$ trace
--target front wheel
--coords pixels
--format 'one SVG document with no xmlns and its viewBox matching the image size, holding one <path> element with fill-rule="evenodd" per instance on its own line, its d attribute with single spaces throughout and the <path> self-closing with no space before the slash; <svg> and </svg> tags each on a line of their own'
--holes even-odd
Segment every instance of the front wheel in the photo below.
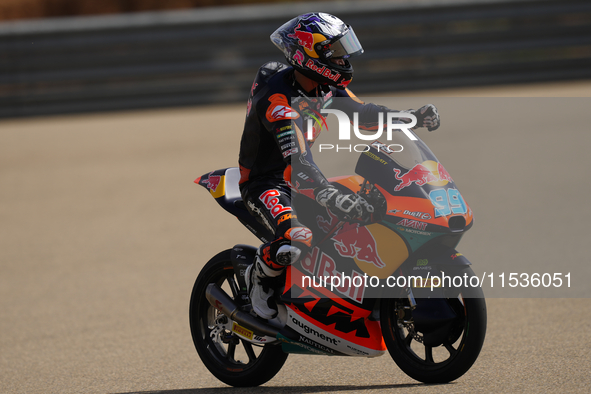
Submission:
<svg viewBox="0 0 591 394">
<path fill-rule="evenodd" d="M 417 307 L 412 311 L 407 298 L 391 299 L 383 299 L 381 303 L 380 316 L 382 333 L 389 353 L 401 370 L 414 379 L 424 383 L 445 383 L 455 380 L 468 371 L 477 359 L 485 339 L 487 320 L 486 305 L 481 288 L 474 289 L 456 289 L 447 294 L 445 298 L 435 299 L 417 299 Z M 457 275 L 463 275 L 465 271 L 470 277 L 474 273 L 467 266 Z"/>
<path fill-rule="evenodd" d="M 193 288 L 189 309 L 190 325 L 193 342 L 202 361 L 208 370 L 221 381 L 231 386 L 240 387 L 258 386 L 268 381 L 277 374 L 287 359 L 288 354 L 283 352 L 280 345 L 269 344 L 264 346 L 255 345 L 240 338 L 231 331 L 227 329 L 228 317 L 210 305 L 205 296 L 205 290 L 210 283 L 215 283 L 226 291 L 239 304 L 240 298 L 238 293 L 239 289 L 231 260 L 231 250 L 226 250 L 216 255 L 204 266 L 197 279 Z"/>
</svg>

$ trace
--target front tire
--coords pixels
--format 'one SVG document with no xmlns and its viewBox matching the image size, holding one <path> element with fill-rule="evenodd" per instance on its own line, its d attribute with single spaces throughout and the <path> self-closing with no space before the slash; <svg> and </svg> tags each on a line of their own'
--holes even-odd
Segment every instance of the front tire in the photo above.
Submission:
<svg viewBox="0 0 591 394">
<path fill-rule="evenodd" d="M 486 304 L 481 288 L 453 289 L 445 298 L 437 301 L 421 299 L 417 299 L 417 309 L 410 311 L 408 298 L 383 299 L 381 303 L 380 316 L 382 333 L 390 355 L 402 371 L 415 380 L 425 383 L 446 383 L 457 379 L 467 372 L 477 359 L 485 339 L 487 320 Z M 412 315 L 417 314 L 421 304 L 442 305 L 455 317 L 448 319 L 444 333 L 437 331 L 435 336 L 421 331 L 425 325 L 425 315 L 421 316 L 424 321 L 418 325 Z M 457 274 L 462 275 L 466 272 L 470 277 L 474 272 L 467 266 Z"/>
<path fill-rule="evenodd" d="M 241 301 L 238 293 L 239 289 L 231 260 L 231 250 L 225 250 L 212 258 L 203 268 L 196 281 L 192 292 L 189 310 L 190 325 L 193 342 L 202 361 L 208 370 L 221 381 L 229 385 L 237 387 L 249 387 L 264 384 L 277 374 L 287 359 L 288 354 L 283 352 L 280 345 L 269 344 L 264 346 L 258 346 L 239 338 L 232 331 L 220 328 L 222 322 L 227 321 L 227 317 L 210 305 L 205 296 L 205 290 L 210 283 L 215 283 L 226 290 L 239 305 Z"/>
</svg>

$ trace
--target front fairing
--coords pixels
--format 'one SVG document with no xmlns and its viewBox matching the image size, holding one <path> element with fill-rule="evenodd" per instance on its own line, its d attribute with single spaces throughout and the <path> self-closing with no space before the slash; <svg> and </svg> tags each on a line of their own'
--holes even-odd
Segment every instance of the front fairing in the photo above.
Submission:
<svg viewBox="0 0 591 394">
<path fill-rule="evenodd" d="M 377 141 L 369 144 L 366 152 L 361 153 L 355 168 L 356 175 L 344 175 L 328 179 L 345 193 L 361 193 L 373 204 L 371 197 L 377 195 L 383 209 L 373 222 L 365 224 L 342 222 L 331 211 L 316 204 L 314 200 L 302 195 L 293 195 L 299 220 L 314 231 L 314 248 L 287 270 L 286 286 L 280 299 L 290 308 L 290 321 L 306 322 L 327 337 L 338 337 L 348 348 L 339 350 L 346 354 L 351 348 L 362 349 L 365 354 L 380 354 L 384 349 L 377 322 L 372 318 L 376 299 L 387 297 L 407 297 L 406 285 L 390 286 L 391 280 L 407 274 L 419 276 L 436 272 L 430 264 L 443 259 L 461 259 L 460 254 L 448 255 L 455 247 L 465 231 L 469 229 L 473 222 L 472 213 L 449 174 L 426 145 L 418 138 L 415 142 L 407 140 L 399 146 L 391 140 L 385 145 Z M 288 323 L 296 332 L 302 325 Z M 419 282 L 419 287 L 426 286 L 428 282 Z M 417 287 L 416 283 L 407 285 Z"/>
<path fill-rule="evenodd" d="M 391 275 L 406 261 L 421 259 L 417 264 L 422 264 L 425 257 L 455 248 L 463 235 L 473 224 L 472 212 L 457 188 L 452 178 L 428 147 L 419 139 L 411 141 L 399 132 L 406 140 L 397 145 L 395 141 L 389 141 L 387 146 L 375 140 L 358 159 L 355 171 L 358 175 L 346 175 L 328 179 L 344 192 L 360 192 L 361 188 L 377 190 L 386 205 L 372 223 L 363 225 L 358 223 L 342 223 L 328 210 L 317 206 L 307 198 L 296 199 L 300 220 L 313 230 L 316 243 L 323 252 L 311 260 L 308 274 L 330 275 L 334 272 L 344 272 L 351 275 L 365 274 L 383 279 Z M 335 269 L 321 269 L 326 266 L 333 267 L 332 263 L 325 263 L 330 259 L 334 260 Z M 352 299 L 357 298 L 358 294 L 350 294 Z M 325 256 L 326 262 L 320 259 Z"/>
<path fill-rule="evenodd" d="M 395 225 L 422 232 L 451 233 L 462 233 L 471 227 L 473 220 L 472 211 L 459 191 L 453 179 L 424 142 L 417 137 L 416 141 L 406 139 L 403 144 L 390 144 L 386 145 L 376 141 L 370 145 L 370 150 L 361 154 L 358 160 L 355 172 L 376 186 L 386 200 L 387 206 L 384 222 L 389 226 Z"/>
</svg>

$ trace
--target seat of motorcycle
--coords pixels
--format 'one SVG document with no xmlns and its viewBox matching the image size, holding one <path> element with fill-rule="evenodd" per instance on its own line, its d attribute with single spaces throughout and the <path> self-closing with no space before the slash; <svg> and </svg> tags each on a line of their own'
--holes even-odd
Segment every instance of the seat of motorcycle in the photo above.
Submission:
<svg viewBox="0 0 591 394">
<path fill-rule="evenodd" d="M 239 187 L 240 173 L 239 168 L 236 167 L 226 168 L 223 179 L 224 185 L 224 193 L 222 197 L 217 199 L 219 204 L 225 209 L 231 213 L 237 215 L 236 209 L 248 213 L 242 198 Z"/>
<path fill-rule="evenodd" d="M 264 242 L 273 239 L 273 235 L 249 213 L 242 198 L 239 187 L 240 173 L 239 168 L 235 167 L 225 169 L 223 178 L 224 194 L 216 199 L 220 206 L 230 213 L 237 217 L 252 232 Z"/>
</svg>

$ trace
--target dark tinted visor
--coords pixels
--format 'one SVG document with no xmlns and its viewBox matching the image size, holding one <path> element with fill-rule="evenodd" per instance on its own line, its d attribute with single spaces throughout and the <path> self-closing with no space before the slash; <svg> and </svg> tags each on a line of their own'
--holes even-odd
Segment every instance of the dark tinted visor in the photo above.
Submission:
<svg viewBox="0 0 591 394">
<path fill-rule="evenodd" d="M 349 26 L 348 32 L 336 41 L 331 43 L 330 50 L 331 53 L 330 58 L 347 58 L 353 56 L 358 55 L 363 53 L 363 49 L 352 28 Z"/>
</svg>

